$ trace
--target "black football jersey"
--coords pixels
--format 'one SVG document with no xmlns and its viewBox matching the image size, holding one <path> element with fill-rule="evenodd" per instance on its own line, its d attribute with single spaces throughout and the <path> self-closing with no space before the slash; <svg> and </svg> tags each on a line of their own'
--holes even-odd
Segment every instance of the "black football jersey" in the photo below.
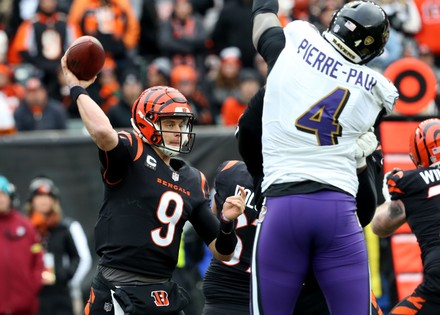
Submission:
<svg viewBox="0 0 440 315">
<path fill-rule="evenodd" d="M 423 291 L 423 294 L 430 296 L 434 295 L 439 302 L 440 300 L 440 199 L 440 169 L 436 168 L 421 168 L 413 170 L 394 172 L 392 176 L 388 179 L 389 189 L 392 200 L 400 199 L 405 204 L 406 219 L 416 237 L 421 249 L 424 271 L 425 283 L 417 289 Z"/>
<path fill-rule="evenodd" d="M 222 209 L 224 201 L 227 196 L 236 195 L 239 193 L 238 185 L 244 187 L 246 191 L 246 207 L 244 213 L 237 219 L 236 226 L 236 231 L 238 242 L 234 253 L 234 257 L 228 262 L 223 262 L 213 258 L 205 275 L 203 288 L 205 297 L 207 303 L 224 303 L 249 305 L 250 266 L 252 254 L 252 250 L 256 227 L 256 222 L 258 215 L 254 205 L 254 197 L 253 180 L 248 172 L 245 164 L 241 161 L 226 161 L 219 166 L 214 182 L 215 196 L 214 196 L 218 213 Z"/>
<path fill-rule="evenodd" d="M 169 166 L 163 162 L 150 145 L 146 144 L 132 132 L 119 132 L 119 142 L 116 148 L 108 152 L 100 151 L 101 171 L 105 187 L 104 199 L 95 228 L 95 246 L 102 265 L 155 278 L 170 278 L 177 262 L 180 240 L 185 222 L 189 220 L 207 245 L 214 240 L 218 232 L 219 224 L 210 207 L 209 186 L 203 174 L 180 159 L 172 159 Z"/>
</svg>

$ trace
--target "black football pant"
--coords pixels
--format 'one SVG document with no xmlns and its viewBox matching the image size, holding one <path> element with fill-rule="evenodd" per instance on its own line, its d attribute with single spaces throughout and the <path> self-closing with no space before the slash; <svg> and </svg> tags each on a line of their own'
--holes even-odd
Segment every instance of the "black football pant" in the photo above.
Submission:
<svg viewBox="0 0 440 315">
<path fill-rule="evenodd" d="M 110 289 L 101 281 L 98 276 L 95 276 L 92 282 L 89 298 L 86 304 L 84 311 L 84 315 L 114 315 L 114 311 L 111 293 Z M 183 311 L 179 311 L 181 312 L 166 315 L 185 315 Z"/>
</svg>

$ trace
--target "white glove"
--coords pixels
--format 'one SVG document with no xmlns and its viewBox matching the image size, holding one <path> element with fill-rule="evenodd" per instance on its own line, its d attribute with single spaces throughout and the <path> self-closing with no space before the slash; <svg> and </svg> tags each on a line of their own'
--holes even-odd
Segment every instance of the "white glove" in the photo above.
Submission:
<svg viewBox="0 0 440 315">
<path fill-rule="evenodd" d="M 372 127 L 371 130 L 361 135 L 356 141 L 356 147 L 355 156 L 357 167 L 357 168 L 361 168 L 365 166 L 366 164 L 366 157 L 372 154 L 376 149 L 378 145 L 378 141 L 375 134 L 374 135 L 374 130 Z"/>
<path fill-rule="evenodd" d="M 389 201 L 391 201 L 391 196 L 390 196 L 388 187 L 387 180 L 388 175 L 390 175 L 391 171 L 390 171 L 385 174 L 384 175 L 383 181 L 382 192 L 384 198 L 386 202 Z"/>
</svg>

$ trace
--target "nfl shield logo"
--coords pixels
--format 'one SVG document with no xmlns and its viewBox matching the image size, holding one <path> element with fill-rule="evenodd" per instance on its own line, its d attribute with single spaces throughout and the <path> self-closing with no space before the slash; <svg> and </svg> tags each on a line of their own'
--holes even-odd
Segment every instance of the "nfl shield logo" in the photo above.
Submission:
<svg viewBox="0 0 440 315">
<path fill-rule="evenodd" d="M 179 174 L 175 172 L 172 173 L 172 178 L 174 181 L 178 181 L 179 179 Z"/>
<path fill-rule="evenodd" d="M 106 302 L 104 305 L 104 310 L 107 312 L 111 312 L 113 304 L 112 306 L 112 303 Z"/>
</svg>

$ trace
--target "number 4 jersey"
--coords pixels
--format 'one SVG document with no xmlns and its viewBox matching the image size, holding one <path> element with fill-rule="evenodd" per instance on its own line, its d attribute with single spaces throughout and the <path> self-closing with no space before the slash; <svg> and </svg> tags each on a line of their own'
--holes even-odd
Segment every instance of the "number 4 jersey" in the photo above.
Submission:
<svg viewBox="0 0 440 315">
<path fill-rule="evenodd" d="M 119 144 L 110 152 L 99 151 L 105 190 L 104 200 L 95 229 L 95 245 L 97 253 L 100 257 L 99 264 L 113 268 L 123 270 L 153 278 L 170 278 L 176 265 L 183 226 L 188 219 L 207 245 L 211 243 L 217 235 L 219 224 L 210 207 L 208 183 L 201 172 L 178 159 L 171 159 L 170 166 L 164 163 L 150 145 L 144 143 L 131 132 L 119 132 Z"/>
<path fill-rule="evenodd" d="M 317 31 L 310 23 L 303 21 L 294 21 L 284 28 L 285 46 L 279 51 L 264 48 L 274 46 L 270 42 L 274 36 L 268 36 L 269 31 L 261 37 L 259 42 L 260 52 L 266 60 L 275 60 L 268 76 L 263 111 L 263 135 L 262 139 L 264 164 L 264 174 L 263 191 L 267 190 L 271 185 L 309 181 L 330 185 L 356 196 L 358 183 L 356 173 L 355 155 L 356 139 L 372 127 L 382 112 L 390 113 L 398 96 L 397 90 L 391 82 L 379 73 L 366 66 L 353 64 L 342 57 Z"/>
</svg>

